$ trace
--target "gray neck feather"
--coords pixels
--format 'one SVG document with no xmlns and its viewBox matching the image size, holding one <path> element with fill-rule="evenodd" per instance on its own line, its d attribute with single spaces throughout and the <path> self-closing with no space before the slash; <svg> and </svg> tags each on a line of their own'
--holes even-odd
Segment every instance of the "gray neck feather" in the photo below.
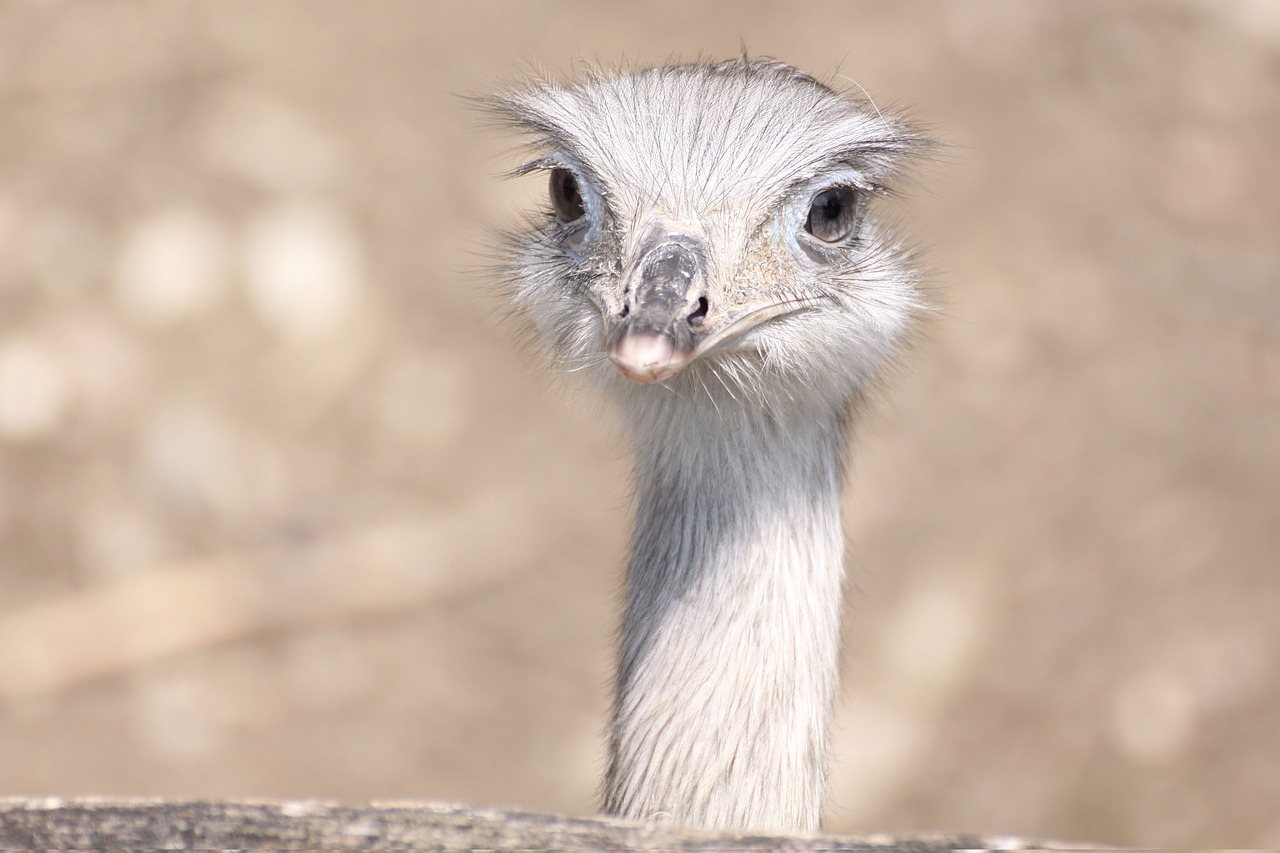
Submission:
<svg viewBox="0 0 1280 853">
<path fill-rule="evenodd" d="M 801 831 L 819 829 L 827 779 L 829 721 L 838 678 L 843 541 L 840 510 L 847 405 L 820 412 L 766 408 L 722 400 L 716 407 L 680 404 L 629 407 L 636 454 L 636 511 L 605 791 L 605 811 L 639 819 L 708 826 Z"/>
</svg>

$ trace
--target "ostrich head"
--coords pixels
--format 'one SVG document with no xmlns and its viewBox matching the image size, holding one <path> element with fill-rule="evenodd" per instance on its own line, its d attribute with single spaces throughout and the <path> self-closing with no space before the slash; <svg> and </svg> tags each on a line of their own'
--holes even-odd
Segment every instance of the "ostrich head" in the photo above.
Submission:
<svg viewBox="0 0 1280 853">
<path fill-rule="evenodd" d="M 745 60 L 669 66 L 616 75 L 595 73 L 576 85 L 530 84 L 495 99 L 496 110 L 510 123 L 531 135 L 537 156 L 516 171 L 548 173 L 550 205 L 531 229 L 512 238 L 506 271 L 515 302 L 558 362 L 569 370 L 593 372 L 605 387 L 640 401 L 674 396 L 627 386 L 659 382 L 709 398 L 747 395 L 760 402 L 795 401 L 802 388 L 845 404 L 898 343 L 921 302 L 898 246 L 877 222 L 870 204 L 922 140 L 902 126 L 795 69 L 774 61 Z"/>
<path fill-rule="evenodd" d="M 508 243 L 504 264 L 512 300 L 560 366 L 593 376 L 626 416 L 636 453 L 636 508 L 604 799 L 607 811 L 637 818 L 755 829 L 815 829 L 826 786 L 829 718 L 837 680 L 843 545 L 839 508 L 847 411 L 876 369 L 897 348 L 921 302 L 903 252 L 875 216 L 873 202 L 922 141 L 901 125 L 787 65 L 742 59 L 590 75 L 568 86 L 539 81 L 508 92 L 491 102 L 500 117 L 531 136 L 535 156 L 516 173 L 546 172 L 550 205 Z"/>
</svg>

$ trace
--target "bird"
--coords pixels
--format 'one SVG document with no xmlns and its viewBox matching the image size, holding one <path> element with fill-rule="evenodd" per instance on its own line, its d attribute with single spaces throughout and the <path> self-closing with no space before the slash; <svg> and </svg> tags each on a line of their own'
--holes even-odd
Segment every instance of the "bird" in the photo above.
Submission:
<svg viewBox="0 0 1280 853">
<path fill-rule="evenodd" d="M 496 241 L 497 279 L 511 310 L 555 368 L 584 377 L 619 414 L 633 453 L 633 520 L 601 800 L 604 814 L 652 822 L 749 831 L 819 831 L 829 782 L 831 720 L 837 695 L 845 576 L 841 500 L 852 421 L 929 308 L 914 255 L 885 220 L 881 203 L 931 141 L 906 121 L 779 60 L 744 56 L 732 59 L 581 68 L 568 80 L 533 74 L 483 99 L 489 116 L 524 139 L 525 160 L 508 175 L 543 174 L 548 202 Z"/>
</svg>

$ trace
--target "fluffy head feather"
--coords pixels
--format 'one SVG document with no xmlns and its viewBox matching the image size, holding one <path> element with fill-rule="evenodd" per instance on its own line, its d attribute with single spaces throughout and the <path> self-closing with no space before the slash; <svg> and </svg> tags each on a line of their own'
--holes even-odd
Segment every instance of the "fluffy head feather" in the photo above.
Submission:
<svg viewBox="0 0 1280 853">
<path fill-rule="evenodd" d="M 566 169 L 575 175 L 587 215 L 569 229 L 550 210 L 527 232 L 512 236 L 505 270 L 516 305 L 533 323 L 554 359 L 569 369 L 591 371 L 605 387 L 642 406 L 668 393 L 631 385 L 611 370 L 605 354 L 606 318 L 622 309 L 626 279 L 646 236 L 656 228 L 692 235 L 706 247 L 708 311 L 701 332 L 711 341 L 689 367 L 666 383 L 681 398 L 746 398 L 769 407 L 798 402 L 809 388 L 827 402 L 850 399 L 899 343 L 922 302 L 900 246 L 876 220 L 871 199 L 885 192 L 906 158 L 925 143 L 902 124 L 795 69 L 775 61 L 743 59 L 713 64 L 687 64 L 609 73 L 597 70 L 566 86 L 547 81 L 527 83 L 489 101 L 493 112 L 530 136 L 535 157 L 515 172 Z M 851 186 L 858 196 L 857 221 L 848 239 L 831 246 L 805 232 L 810 209 L 817 194 L 833 186 Z"/>
</svg>

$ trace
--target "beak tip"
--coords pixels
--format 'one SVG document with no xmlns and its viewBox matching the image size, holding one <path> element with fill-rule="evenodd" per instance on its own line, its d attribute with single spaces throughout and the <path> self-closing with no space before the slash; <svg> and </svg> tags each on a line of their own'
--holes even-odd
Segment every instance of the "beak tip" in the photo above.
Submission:
<svg viewBox="0 0 1280 853">
<path fill-rule="evenodd" d="M 666 335 L 650 333 L 630 333 L 623 335 L 609 347 L 608 354 L 618 371 L 629 380 L 642 384 L 650 384 L 662 381 L 678 373 L 691 359 L 692 354 L 677 350 L 674 341 Z"/>
</svg>

